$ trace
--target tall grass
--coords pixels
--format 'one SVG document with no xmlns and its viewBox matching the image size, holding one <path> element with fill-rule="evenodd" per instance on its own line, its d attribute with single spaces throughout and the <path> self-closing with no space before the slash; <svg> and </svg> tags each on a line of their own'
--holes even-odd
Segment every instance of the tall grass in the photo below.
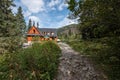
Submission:
<svg viewBox="0 0 120 80">
<path fill-rule="evenodd" d="M 19 52 L 19 53 L 14 54 L 10 54 L 2 55 L 0 57 L 0 80 L 53 80 L 53 78 L 54 78 L 58 67 L 58 63 L 59 63 L 58 59 L 60 55 L 61 51 L 57 44 L 53 42 L 47 41 L 49 42 L 45 42 L 41 44 L 37 43 L 33 44 L 32 47 L 25 49 L 24 50 Z"/>
<path fill-rule="evenodd" d="M 96 67 L 101 68 L 108 77 L 108 80 L 120 80 L 120 63 L 119 65 L 120 61 L 120 38 L 104 38 L 102 39 L 90 41 L 80 40 L 82 41 L 75 41 L 67 42 L 73 49 L 79 52 L 81 53 L 79 54 L 85 55 L 89 55 L 90 58 L 95 62 L 96 66 Z"/>
</svg>

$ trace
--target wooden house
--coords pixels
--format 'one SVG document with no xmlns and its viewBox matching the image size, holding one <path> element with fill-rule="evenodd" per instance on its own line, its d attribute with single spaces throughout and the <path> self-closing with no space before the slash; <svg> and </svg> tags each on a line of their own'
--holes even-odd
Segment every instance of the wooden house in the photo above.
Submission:
<svg viewBox="0 0 120 80">
<path fill-rule="evenodd" d="M 27 35 L 27 41 L 29 42 L 34 41 L 38 41 L 51 40 L 57 41 L 57 29 L 45 28 L 38 28 L 34 26 L 32 26 L 28 31 L 26 35 Z"/>
</svg>

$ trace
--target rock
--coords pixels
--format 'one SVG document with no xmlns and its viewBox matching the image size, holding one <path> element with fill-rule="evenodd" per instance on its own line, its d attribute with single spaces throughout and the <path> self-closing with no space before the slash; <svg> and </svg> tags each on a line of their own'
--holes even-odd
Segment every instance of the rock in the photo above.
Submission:
<svg viewBox="0 0 120 80">
<path fill-rule="evenodd" d="M 90 69 L 87 67 L 83 67 L 82 70 L 84 71 L 88 71 Z"/>
<path fill-rule="evenodd" d="M 79 55 L 79 53 L 74 51 L 73 49 L 72 51 L 72 47 L 71 49 L 67 44 L 63 43 L 58 43 L 58 44 L 60 47 L 62 51 L 62 55 L 59 59 L 60 61 L 59 66 L 58 73 L 55 79 L 53 80 L 107 80 L 103 78 L 101 77 L 103 76 L 98 75 L 100 74 L 96 72 L 98 71 L 95 71 L 94 67 L 89 61 L 85 55 Z"/>
</svg>

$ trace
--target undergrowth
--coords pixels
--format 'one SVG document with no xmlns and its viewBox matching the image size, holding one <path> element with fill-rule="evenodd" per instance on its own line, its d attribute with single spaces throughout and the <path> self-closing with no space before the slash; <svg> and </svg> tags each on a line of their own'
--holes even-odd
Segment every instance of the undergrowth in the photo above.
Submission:
<svg viewBox="0 0 120 80">
<path fill-rule="evenodd" d="M 59 63 L 58 59 L 60 55 L 61 51 L 57 44 L 53 42 L 47 41 L 49 42 L 45 42 L 41 44 L 40 43 L 36 43 L 32 45 L 32 47 L 25 49 L 24 49 L 18 53 L 12 54 L 8 54 L 0 55 L 0 80 L 53 80 L 54 76 L 55 77 L 58 66 L 58 62 Z"/>
<path fill-rule="evenodd" d="M 113 37 L 115 38 L 106 38 L 95 40 L 91 40 L 87 41 L 89 40 L 84 41 L 86 40 L 76 41 L 70 41 L 72 42 L 68 41 L 67 43 L 75 50 L 79 52 L 81 53 L 79 54 L 88 55 L 92 58 L 95 63 L 97 67 L 101 68 L 106 75 L 108 76 L 108 80 L 120 80 L 120 63 L 119 65 L 120 61 L 120 38 L 119 38 Z"/>
</svg>

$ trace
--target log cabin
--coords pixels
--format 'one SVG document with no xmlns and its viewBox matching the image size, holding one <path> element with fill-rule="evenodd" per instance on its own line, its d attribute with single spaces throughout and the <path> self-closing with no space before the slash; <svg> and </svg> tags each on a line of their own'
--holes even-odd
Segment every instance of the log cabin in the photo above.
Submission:
<svg viewBox="0 0 120 80">
<path fill-rule="evenodd" d="M 52 40 L 57 41 L 57 29 L 47 28 L 40 28 L 33 26 L 28 30 L 28 31 L 26 35 L 27 35 L 27 39 L 28 43 L 34 41 L 45 41 Z"/>
</svg>

